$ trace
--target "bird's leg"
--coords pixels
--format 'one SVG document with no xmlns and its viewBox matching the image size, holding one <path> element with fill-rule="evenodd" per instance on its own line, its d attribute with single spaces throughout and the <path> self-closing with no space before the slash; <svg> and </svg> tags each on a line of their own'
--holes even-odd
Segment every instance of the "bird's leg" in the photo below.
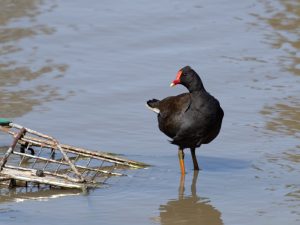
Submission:
<svg viewBox="0 0 300 225">
<path fill-rule="evenodd" d="M 178 152 L 178 156 L 181 170 L 181 173 L 184 177 L 185 173 L 184 158 L 184 154 L 183 149 L 179 148 Z"/>
<path fill-rule="evenodd" d="M 194 166 L 194 170 L 199 170 L 199 168 L 197 160 L 195 150 L 197 149 L 194 148 L 189 149 L 191 150 L 191 153 L 193 161 Z"/>
</svg>

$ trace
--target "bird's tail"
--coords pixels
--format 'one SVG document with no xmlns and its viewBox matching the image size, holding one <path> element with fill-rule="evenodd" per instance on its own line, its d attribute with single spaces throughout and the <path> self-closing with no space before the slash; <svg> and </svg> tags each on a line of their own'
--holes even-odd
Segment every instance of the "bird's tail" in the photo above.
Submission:
<svg viewBox="0 0 300 225">
<path fill-rule="evenodd" d="M 151 99 L 153 100 L 148 100 L 146 106 L 151 110 L 157 113 L 158 113 L 160 112 L 159 107 L 159 103 L 160 101 L 156 99 Z"/>
</svg>

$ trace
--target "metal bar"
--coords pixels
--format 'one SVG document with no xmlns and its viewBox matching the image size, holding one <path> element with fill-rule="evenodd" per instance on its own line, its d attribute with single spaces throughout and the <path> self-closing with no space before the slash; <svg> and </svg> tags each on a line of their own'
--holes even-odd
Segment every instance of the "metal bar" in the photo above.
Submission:
<svg viewBox="0 0 300 225">
<path fill-rule="evenodd" d="M 116 167 L 117 169 L 117 165 L 116 163 L 113 167 L 112 165 L 112 168 L 110 172 L 112 172 Z M 105 183 L 106 181 L 109 177 L 108 177 L 102 182 Z"/>
<path fill-rule="evenodd" d="M 91 179 L 93 181 L 96 177 L 98 173 L 99 172 L 100 172 L 98 169 Z M 102 160 L 102 162 L 100 166 L 98 167 L 101 168 L 104 163 L 104 160 Z"/>
<path fill-rule="evenodd" d="M 80 154 L 80 156 L 92 157 L 100 160 L 104 160 L 113 163 L 117 163 L 126 166 L 135 168 L 139 168 L 146 167 L 146 164 L 144 164 L 137 162 L 132 161 L 124 159 L 120 160 L 121 159 L 114 156 L 111 156 L 105 153 L 102 153 L 88 150 L 75 147 L 67 145 L 61 144 L 62 149 L 66 152 L 68 152 L 76 154 Z M 54 144 L 49 142 L 50 141 L 42 140 L 26 136 L 21 139 L 27 142 L 30 142 L 36 145 L 44 145 L 44 146 L 49 148 L 53 147 Z"/>
<path fill-rule="evenodd" d="M 44 171 L 48 165 L 50 160 L 48 159 L 43 169 Z M 52 155 L 54 154 L 54 150 L 52 148 L 51 150 L 50 159 L 52 159 Z"/>
<path fill-rule="evenodd" d="M 61 161 L 59 161 L 42 157 L 40 157 L 24 153 L 14 152 L 15 155 L 22 155 L 31 158 L 38 159 L 42 161 L 47 161 L 58 164 L 63 165 L 69 165 L 68 163 Z M 105 174 L 120 176 L 123 176 L 123 174 L 119 173 L 111 173 L 105 170 L 101 170 L 93 168 L 81 166 L 80 165 L 76 165 L 77 168 L 82 169 L 93 171 L 98 171 Z M 58 172 L 56 171 L 55 171 L 54 174 Z"/>
<path fill-rule="evenodd" d="M 50 176 L 40 177 L 32 175 L 31 176 L 31 171 L 19 171 L 6 167 L 3 170 L 5 174 L 9 174 L 12 178 L 13 179 L 39 183 L 53 185 L 62 187 L 73 188 L 78 188 L 83 189 L 81 188 L 96 186 L 95 184 L 85 184 L 74 181 L 75 182 L 66 181 L 68 180 L 54 178 Z"/>
<path fill-rule="evenodd" d="M 55 174 L 57 174 L 59 169 L 60 169 L 61 165 L 63 165 L 62 162 L 63 164 L 63 159 L 61 159 L 59 164 L 55 171 Z"/>
<path fill-rule="evenodd" d="M 26 130 L 23 126 L 21 129 L 14 139 L 11 146 L 10 146 L 8 150 L 4 156 L 0 163 L 0 171 L 2 170 L 6 163 L 8 159 L 8 158 L 12 152 L 13 152 L 18 141 L 24 134 L 26 131 Z"/>
<path fill-rule="evenodd" d="M 43 138 L 55 141 L 56 140 L 52 137 L 41 133 L 28 128 L 26 128 L 27 132 L 31 133 L 38 136 L 43 137 Z M 22 129 L 23 127 L 23 126 L 13 123 L 8 124 L 12 127 L 19 129 Z"/>
<path fill-rule="evenodd" d="M 61 147 L 58 141 L 53 138 L 53 137 L 46 135 L 40 133 L 30 129 L 27 129 L 28 132 L 44 138 L 47 139 L 51 140 L 55 143 L 56 147 L 60 150 L 64 158 L 68 163 L 71 168 L 78 178 L 83 182 L 85 181 L 84 179 L 78 171 L 67 155 Z M 13 123 L 10 123 L 10 126 L 13 127 L 20 129 L 21 126 Z"/>
<path fill-rule="evenodd" d="M 19 166 L 21 166 L 25 158 L 25 155 L 23 155 L 23 156 L 19 164 Z M 27 152 L 29 148 L 29 143 L 24 151 L 25 154 L 26 150 Z"/>
<path fill-rule="evenodd" d="M 39 152 L 37 156 L 37 158 L 35 158 L 35 160 L 32 165 L 31 168 L 34 168 L 35 164 L 36 164 L 37 160 L 41 153 L 43 149 L 43 146 L 41 146 Z M 32 156 L 31 158 L 33 158 Z M 16 154 L 16 153 L 15 152 L 15 154 Z"/>
<path fill-rule="evenodd" d="M 21 165 L 25 158 L 25 156 L 23 156 L 22 159 L 21 159 L 19 164 L 18 165 L 18 166 L 22 166 Z"/>
<path fill-rule="evenodd" d="M 56 142 L 57 146 L 57 147 L 61 152 L 64 158 L 72 169 L 73 171 L 82 182 L 86 181 L 84 179 L 78 171 L 77 169 L 74 165 L 70 160 L 66 153 L 64 151 L 61 147 L 58 142 Z"/>
<path fill-rule="evenodd" d="M 85 149 L 72 146 L 68 145 L 61 144 L 60 146 L 67 152 L 80 153 L 80 155 L 85 156 L 89 156 L 89 157 L 93 156 L 94 158 L 103 159 L 110 162 L 114 162 L 130 167 L 137 168 L 141 168 L 148 167 L 149 165 L 136 161 L 125 159 L 119 157 L 113 156 L 107 153 L 101 152 L 97 152 Z M 41 133 L 35 132 L 33 134 L 37 133 L 42 137 L 47 139 L 49 140 L 43 140 L 26 135 L 21 139 L 26 142 L 31 142 L 34 144 L 39 146 L 42 145 L 53 148 L 56 144 L 56 143 L 55 139 L 50 137 L 51 136 L 43 135 L 39 134 Z M 5 131 L 8 133 L 12 135 L 16 134 L 15 133 L 11 131 Z M 32 132 L 33 130 L 28 129 Z M 16 124 L 14 124 L 15 126 L 16 128 Z"/>
<path fill-rule="evenodd" d="M 76 163 L 76 162 L 80 156 L 79 154 L 74 158 L 76 159 L 71 160 L 71 157 L 68 156 L 68 157 L 70 160 L 75 166 L 76 167 L 77 167 L 75 163 Z M 69 169 L 65 171 L 67 172 L 64 173 L 68 174 L 75 171 L 72 170 L 72 168 Z M 83 173 L 80 173 L 80 175 L 81 175 L 84 180 L 86 178 L 83 177 Z M 67 156 L 67 153 L 66 154 Z"/>
<path fill-rule="evenodd" d="M 87 164 L 86 163 L 86 167 L 88 167 L 92 159 L 93 158 L 89 158 L 89 160 Z"/>
<path fill-rule="evenodd" d="M 0 182 L 5 181 L 7 181 L 11 179 L 12 178 L 7 175 L 5 176 L 2 175 L 2 177 L 0 177 Z"/>
<path fill-rule="evenodd" d="M 81 183 L 79 179 L 75 178 L 72 178 L 68 176 L 61 174 L 55 174 L 51 172 L 47 171 L 44 171 L 44 174 L 50 175 L 56 177 L 54 176 L 58 177 L 63 178 L 72 182 Z M 17 167 L 9 165 L 8 165 L 4 167 L 7 168 L 16 170 L 25 171 L 29 171 L 33 173 L 37 172 L 35 171 L 37 170 L 29 168 Z"/>
<path fill-rule="evenodd" d="M 89 158 L 89 160 L 85 167 L 85 169 L 84 168 L 82 173 L 81 173 L 83 177 L 84 175 L 84 173 L 88 170 L 86 168 L 90 168 L 88 167 L 92 159 L 93 158 Z M 88 172 L 85 177 L 87 177 L 89 172 L 89 170 Z M 78 154 L 78 156 L 79 156 L 79 155 Z"/>
</svg>

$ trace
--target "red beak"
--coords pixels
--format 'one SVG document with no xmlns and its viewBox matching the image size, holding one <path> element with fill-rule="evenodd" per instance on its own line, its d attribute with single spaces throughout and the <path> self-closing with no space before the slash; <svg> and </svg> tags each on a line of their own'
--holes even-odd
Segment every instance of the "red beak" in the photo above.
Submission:
<svg viewBox="0 0 300 225">
<path fill-rule="evenodd" d="M 180 71 L 178 71 L 176 78 L 170 85 L 172 87 L 178 84 L 180 84 L 180 78 L 182 74 L 182 73 L 181 69 Z"/>
</svg>

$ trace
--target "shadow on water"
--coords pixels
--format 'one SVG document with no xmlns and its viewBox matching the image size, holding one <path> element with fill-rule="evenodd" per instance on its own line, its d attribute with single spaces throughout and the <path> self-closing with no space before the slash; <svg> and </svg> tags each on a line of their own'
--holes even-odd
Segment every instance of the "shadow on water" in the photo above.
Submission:
<svg viewBox="0 0 300 225">
<path fill-rule="evenodd" d="M 32 110 L 34 106 L 40 105 L 44 102 L 61 98 L 59 89 L 50 85 L 44 81 L 33 85 L 28 83 L 43 77 L 46 74 L 50 74 L 51 77 L 58 78 L 64 74 L 67 68 L 67 64 L 60 64 L 54 63 L 50 58 L 42 62 L 37 55 L 39 48 L 36 44 L 32 46 L 21 43 L 27 39 L 44 35 L 50 35 L 54 33 L 55 29 L 47 26 L 38 24 L 35 19 L 41 13 L 42 1 L 36 0 L 27 0 L 21 1 L 7 0 L 5 1 L 0 1 L 0 55 L 2 59 L 0 65 L 0 100 L 1 104 L 0 109 L 1 113 L 0 117 L 7 117 L 12 118 L 21 116 Z"/>
<path fill-rule="evenodd" d="M 198 171 L 194 171 L 193 178 L 191 186 L 191 195 L 185 195 L 185 176 L 181 176 L 179 187 L 178 195 L 178 199 L 174 200 L 171 200 L 164 205 L 161 205 L 159 209 L 160 211 L 160 216 L 159 220 L 162 225 L 174 225 L 178 224 L 183 225 L 183 224 L 194 225 L 219 225 L 223 224 L 221 217 L 221 213 L 209 203 L 209 199 L 198 197 L 196 189 L 198 175 Z"/>
</svg>

